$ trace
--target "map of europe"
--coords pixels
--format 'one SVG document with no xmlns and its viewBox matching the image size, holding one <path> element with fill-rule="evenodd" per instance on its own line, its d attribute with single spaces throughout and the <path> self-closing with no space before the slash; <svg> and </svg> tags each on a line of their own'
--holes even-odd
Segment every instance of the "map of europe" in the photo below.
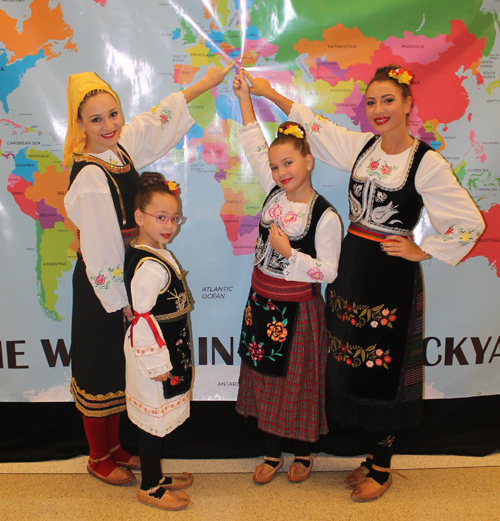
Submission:
<svg viewBox="0 0 500 521">
<path fill-rule="evenodd" d="M 421 1 L 410 9 L 402 9 L 403 2 L 395 2 L 390 19 L 373 19 L 328 1 L 317 1 L 318 9 L 311 9 L 310 3 L 272 0 L 243 0 L 177 1 L 155 2 L 155 12 L 162 14 L 166 46 L 171 52 L 164 67 L 172 82 L 172 91 L 184 88 L 196 81 L 209 66 L 224 67 L 231 59 L 254 74 L 265 77 L 282 92 L 328 118 L 361 131 L 372 130 L 366 119 L 363 98 L 367 83 L 378 66 L 395 63 L 414 72 L 416 80 L 413 86 L 415 105 L 409 122 L 410 132 L 442 153 L 449 161 L 458 179 L 477 203 L 487 224 L 486 232 L 467 258 L 484 256 L 493 270 L 498 270 L 500 254 L 500 208 L 498 197 L 500 178 L 493 168 L 499 161 L 499 137 L 479 131 L 498 119 L 500 96 L 499 27 L 498 4 L 491 2 Z M 52 89 L 47 70 L 51 63 L 83 62 L 76 70 L 87 69 L 85 33 L 71 22 L 69 1 L 34 0 L 30 2 L 1 2 L 0 9 L 0 161 L 3 183 L 20 212 L 29 217 L 36 232 L 34 267 L 37 279 L 37 294 L 40 306 L 48 319 L 59 321 L 65 318 L 56 310 L 61 276 L 72 269 L 78 247 L 76 228 L 67 217 L 63 202 L 70 172 L 62 166 L 61 139 L 64 135 L 64 119 L 54 120 L 54 126 L 31 125 L 19 102 L 25 82 L 38 83 L 36 92 L 43 111 L 44 91 Z M 236 138 L 241 124 L 239 106 L 231 91 L 232 74 L 225 83 L 194 101 L 189 108 L 197 124 L 167 157 L 174 164 L 202 162 L 214 168 L 214 181 L 220 188 L 224 200 L 219 213 L 233 256 L 250 255 L 254 250 L 261 207 L 265 197 L 249 168 Z M 110 25 L 116 2 L 109 0 L 80 0 L 75 3 L 89 21 L 96 16 L 105 28 Z M 254 99 L 258 119 L 271 139 L 284 115 L 265 100 Z M 373 2 L 361 0 L 356 3 L 360 13 L 367 12 Z"/>
</svg>

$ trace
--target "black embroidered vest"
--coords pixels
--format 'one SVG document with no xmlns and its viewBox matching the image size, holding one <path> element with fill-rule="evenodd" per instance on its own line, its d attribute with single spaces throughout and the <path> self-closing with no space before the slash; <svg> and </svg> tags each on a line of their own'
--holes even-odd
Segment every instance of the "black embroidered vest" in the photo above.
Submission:
<svg viewBox="0 0 500 521">
<path fill-rule="evenodd" d="M 113 165 L 91 155 L 84 155 L 74 154 L 74 162 L 70 176 L 70 187 L 82 169 L 88 165 L 95 165 L 102 169 L 106 175 L 107 180 L 120 227 L 121 230 L 128 230 L 136 227 L 134 215 L 134 200 L 138 190 L 139 184 L 139 175 L 134 166 L 132 161 L 122 146 L 117 144 L 126 165 Z"/>
<path fill-rule="evenodd" d="M 285 190 L 276 185 L 270 192 L 265 200 L 259 225 L 259 234 L 256 246 L 254 265 L 260 269 L 264 273 L 268 275 L 280 278 L 284 278 L 284 273 L 290 262 L 270 246 L 269 239 L 269 229 L 271 224 L 275 220 L 265 221 L 264 216 L 267 209 L 278 197 L 285 193 Z M 315 241 L 315 234 L 317 225 L 324 212 L 329 210 L 333 211 L 332 205 L 323 197 L 314 191 L 307 205 L 307 216 L 304 228 L 299 235 L 294 236 L 287 234 L 291 247 L 314 258 L 316 257 Z"/>
<path fill-rule="evenodd" d="M 168 274 L 168 282 L 158 295 L 156 303 L 150 311 L 158 322 L 168 349 L 172 366 L 169 379 L 163 383 L 164 395 L 167 399 L 183 394 L 190 389 L 192 381 L 192 366 L 190 333 L 187 321 L 188 313 L 193 308 L 185 282 L 185 272 L 180 272 L 164 258 L 159 255 L 152 249 L 145 246 L 137 246 L 135 239 L 126 251 L 125 256 L 124 281 L 129 301 L 133 304 L 131 292 L 131 284 L 133 276 L 143 263 L 149 260 L 157 262 L 165 268 Z"/>
<path fill-rule="evenodd" d="M 394 233 L 401 235 L 410 235 L 418 222 L 423 204 L 422 198 L 415 189 L 415 176 L 424 154 L 433 149 L 426 144 L 415 139 L 410 151 L 403 180 L 399 186 L 393 187 L 386 187 L 373 178 L 357 178 L 356 169 L 363 159 L 376 144 L 381 136 L 374 136 L 366 144 L 358 156 L 353 167 L 349 187 L 349 203 L 350 209 L 349 218 L 352 222 L 361 224 L 369 228 L 389 234 Z"/>
</svg>

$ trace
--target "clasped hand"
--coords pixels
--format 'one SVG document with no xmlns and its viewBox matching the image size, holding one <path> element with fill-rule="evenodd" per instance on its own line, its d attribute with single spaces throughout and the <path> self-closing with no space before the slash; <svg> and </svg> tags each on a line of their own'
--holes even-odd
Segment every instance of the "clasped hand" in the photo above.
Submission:
<svg viewBox="0 0 500 521">
<path fill-rule="evenodd" d="M 288 238 L 286 234 L 273 222 L 270 227 L 269 241 L 273 249 L 284 257 L 288 259 L 292 256 L 292 249 Z"/>
</svg>

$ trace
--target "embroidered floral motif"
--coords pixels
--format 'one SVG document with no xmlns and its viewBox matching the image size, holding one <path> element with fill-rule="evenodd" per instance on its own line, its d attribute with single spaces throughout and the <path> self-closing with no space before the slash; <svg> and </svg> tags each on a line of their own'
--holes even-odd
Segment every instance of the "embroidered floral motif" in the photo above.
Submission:
<svg viewBox="0 0 500 521">
<path fill-rule="evenodd" d="M 321 280 L 325 277 L 320 269 L 321 264 L 320 263 L 316 263 L 316 267 L 311 269 L 307 271 L 307 273 L 312 280 L 319 281 Z"/>
<path fill-rule="evenodd" d="M 253 335 L 251 341 L 247 344 L 246 337 L 246 331 L 242 332 L 242 343 L 248 347 L 248 351 L 245 356 L 250 356 L 256 367 L 258 361 L 262 360 L 262 358 L 267 358 L 275 362 L 275 357 L 284 355 L 281 352 L 284 342 L 289 334 L 286 328 L 289 319 L 285 318 L 286 306 L 281 310 L 273 302 L 269 298 L 264 308 L 271 312 L 276 311 L 281 314 L 281 321 L 278 321 L 274 315 L 272 321 L 267 324 L 267 335 L 274 341 L 280 343 L 277 349 L 272 348 L 270 354 L 266 355 L 263 349 L 264 343 L 262 342 L 258 343 Z M 248 301 L 245 311 L 245 321 L 247 321 L 247 309 L 251 318 L 250 301 Z M 250 298 L 257 306 L 264 307 L 258 303 L 255 291 Z M 247 323 L 247 325 L 251 325 L 251 322 Z"/>
<path fill-rule="evenodd" d="M 187 326 L 182 329 L 180 333 L 179 333 L 181 338 L 176 342 L 176 348 L 179 353 L 181 353 L 182 357 L 181 363 L 183 364 L 185 370 L 192 366 L 192 361 L 191 357 L 186 353 L 190 353 L 190 341 L 186 338 L 187 334 Z M 186 342 L 186 348 L 182 350 L 181 346 Z"/>
<path fill-rule="evenodd" d="M 329 296 L 329 304 L 340 320 L 344 321 L 348 321 L 354 326 L 359 328 L 363 327 L 368 323 L 372 328 L 376 328 L 379 324 L 392 329 L 392 324 L 397 318 L 396 314 L 397 308 L 392 309 L 384 308 L 385 304 L 378 305 L 372 308 L 366 305 L 361 305 L 354 303 L 349 305 L 347 300 L 337 296 L 335 291 L 331 290 Z"/>
<path fill-rule="evenodd" d="M 320 133 L 321 128 L 322 128 L 320 124 L 316 123 L 305 123 L 306 132 L 307 131 L 311 133 Z"/>
<path fill-rule="evenodd" d="M 257 147 L 257 152 L 261 152 L 264 151 L 269 148 L 268 143 L 267 145 L 267 141 L 264 145 L 261 145 Z"/>
<path fill-rule="evenodd" d="M 108 280 L 106 276 L 102 273 L 102 269 L 98 274 L 97 276 L 90 276 L 89 278 L 90 282 L 94 284 L 95 288 L 99 289 L 100 290 L 107 290 L 109 287 L 111 280 Z M 122 278 L 122 283 L 123 281 L 123 276 Z"/>
<path fill-rule="evenodd" d="M 363 185 L 361 184 L 355 184 L 353 187 L 353 191 L 356 196 L 359 197 L 360 197 L 363 189 Z"/>
<path fill-rule="evenodd" d="M 172 114 L 170 110 L 168 110 L 162 109 L 157 118 L 161 123 L 161 129 L 163 130 L 166 124 L 168 124 L 171 118 Z M 160 104 L 156 104 L 150 111 L 155 116 L 157 111 L 160 106 Z"/>
<path fill-rule="evenodd" d="M 252 318 L 251 307 L 249 303 L 245 309 L 245 323 L 249 326 L 253 325 L 252 324 Z"/>
<path fill-rule="evenodd" d="M 273 219 L 279 219 L 281 216 L 283 211 L 281 206 L 279 204 L 275 203 L 269 210 L 269 216 Z"/>
<path fill-rule="evenodd" d="M 387 198 L 387 194 L 383 192 L 379 191 L 378 190 L 375 197 L 375 201 L 381 203 L 383 203 Z"/>
<path fill-rule="evenodd" d="M 123 275 L 123 271 L 122 267 L 119 265 L 115 268 L 107 268 L 107 270 L 111 275 L 113 281 L 119 283 L 123 283 L 124 280 Z"/>
<path fill-rule="evenodd" d="M 278 322 L 273 318 L 272 323 L 268 323 L 267 326 L 268 327 L 267 334 L 273 341 L 282 342 L 286 339 L 288 333 L 283 322 Z"/>
<path fill-rule="evenodd" d="M 471 241 L 475 242 L 480 234 L 474 231 L 475 230 L 469 231 L 457 226 L 456 224 L 452 224 L 445 233 L 441 237 L 444 243 L 455 239 L 458 232 L 458 242 L 461 247 L 469 245 Z"/>
<path fill-rule="evenodd" d="M 394 170 L 397 170 L 397 166 L 389 166 L 385 160 L 383 161 L 384 165 L 381 165 L 381 159 L 375 159 L 372 157 L 368 166 L 365 172 L 370 176 L 376 176 L 379 180 L 383 180 L 387 178 Z"/>
<path fill-rule="evenodd" d="M 395 440 L 395 436 L 393 435 L 389 435 L 387 438 L 382 440 L 383 441 L 378 442 L 378 445 L 389 447 L 391 447 L 393 443 Z"/>
<path fill-rule="evenodd" d="M 156 344 L 154 345 L 142 348 L 133 348 L 136 356 L 145 356 L 155 354 L 161 351 L 165 348 L 165 346 L 161 346 L 161 347 Z"/>
<path fill-rule="evenodd" d="M 391 361 L 390 353 L 389 349 L 385 351 L 378 349 L 376 344 L 365 348 L 361 346 L 355 346 L 348 343 L 342 344 L 341 340 L 329 334 L 330 345 L 329 349 L 338 362 L 344 363 L 349 366 L 356 368 L 360 367 L 364 365 L 369 368 L 382 367 L 389 370 L 388 365 Z"/>
<path fill-rule="evenodd" d="M 183 311 L 186 307 L 188 304 L 188 298 L 186 293 L 184 292 L 178 294 L 176 290 L 174 291 L 176 292 L 168 292 L 170 293 L 168 294 L 172 296 L 167 299 L 170 300 L 175 300 L 176 307 L 178 311 Z"/>
<path fill-rule="evenodd" d="M 288 211 L 280 220 L 281 224 L 285 227 L 295 222 L 296 222 L 298 215 L 292 211 Z"/>
</svg>

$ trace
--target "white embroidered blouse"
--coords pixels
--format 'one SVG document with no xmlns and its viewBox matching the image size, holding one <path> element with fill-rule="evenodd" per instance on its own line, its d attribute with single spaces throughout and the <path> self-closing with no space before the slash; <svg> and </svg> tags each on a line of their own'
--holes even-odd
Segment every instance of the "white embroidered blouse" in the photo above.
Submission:
<svg viewBox="0 0 500 521">
<path fill-rule="evenodd" d="M 327 211 L 322 216 L 317 226 L 315 237 L 316 258 L 292 249 L 292 255 L 289 260 L 289 264 L 284 273 L 285 280 L 301 282 L 320 282 L 329 283 L 334 281 L 337 275 L 342 235 L 340 219 L 334 211 Z M 258 178 L 262 189 L 267 195 L 276 184 L 273 180 L 268 158 L 268 147 L 258 122 L 253 122 L 243 128 L 239 136 L 247 158 L 254 172 Z M 281 194 L 275 203 L 267 205 L 264 215 L 264 221 L 279 221 L 279 226 L 287 235 L 298 236 L 304 229 L 307 216 L 307 204 L 289 201 L 285 194 Z M 272 253 L 270 248 L 260 254 L 268 257 Z"/>
<path fill-rule="evenodd" d="M 112 313 L 129 305 L 123 279 L 124 246 L 119 225 L 105 173 L 96 165 L 88 165 L 81 170 L 65 197 L 65 207 L 68 215 L 80 231 L 80 248 L 86 265 L 87 275 L 105 310 Z M 177 144 L 194 123 L 183 94 L 179 92 L 170 95 L 148 112 L 139 114 L 123 127 L 119 142 L 129 155 L 138 171 L 144 168 L 161 157 Z M 124 165 L 122 159 L 109 150 L 103 153 L 92 155 L 113 165 Z"/>
<path fill-rule="evenodd" d="M 480 213 L 466 190 L 461 187 L 453 173 L 450 165 L 437 151 L 429 151 L 424 156 L 416 173 L 415 180 L 415 188 L 421 196 L 432 226 L 437 233 L 424 238 L 421 248 L 427 253 L 451 265 L 457 264 L 470 250 L 484 229 L 484 223 Z M 355 161 L 363 147 L 374 134 L 351 131 L 319 116 L 303 105 L 294 102 L 288 119 L 302 124 L 306 130 L 314 157 L 336 168 L 350 173 Z M 356 177 L 364 179 L 372 179 L 384 186 L 390 188 L 399 186 L 404 178 L 410 149 L 395 155 L 388 155 L 380 148 L 380 140 L 356 167 Z"/>
</svg>

